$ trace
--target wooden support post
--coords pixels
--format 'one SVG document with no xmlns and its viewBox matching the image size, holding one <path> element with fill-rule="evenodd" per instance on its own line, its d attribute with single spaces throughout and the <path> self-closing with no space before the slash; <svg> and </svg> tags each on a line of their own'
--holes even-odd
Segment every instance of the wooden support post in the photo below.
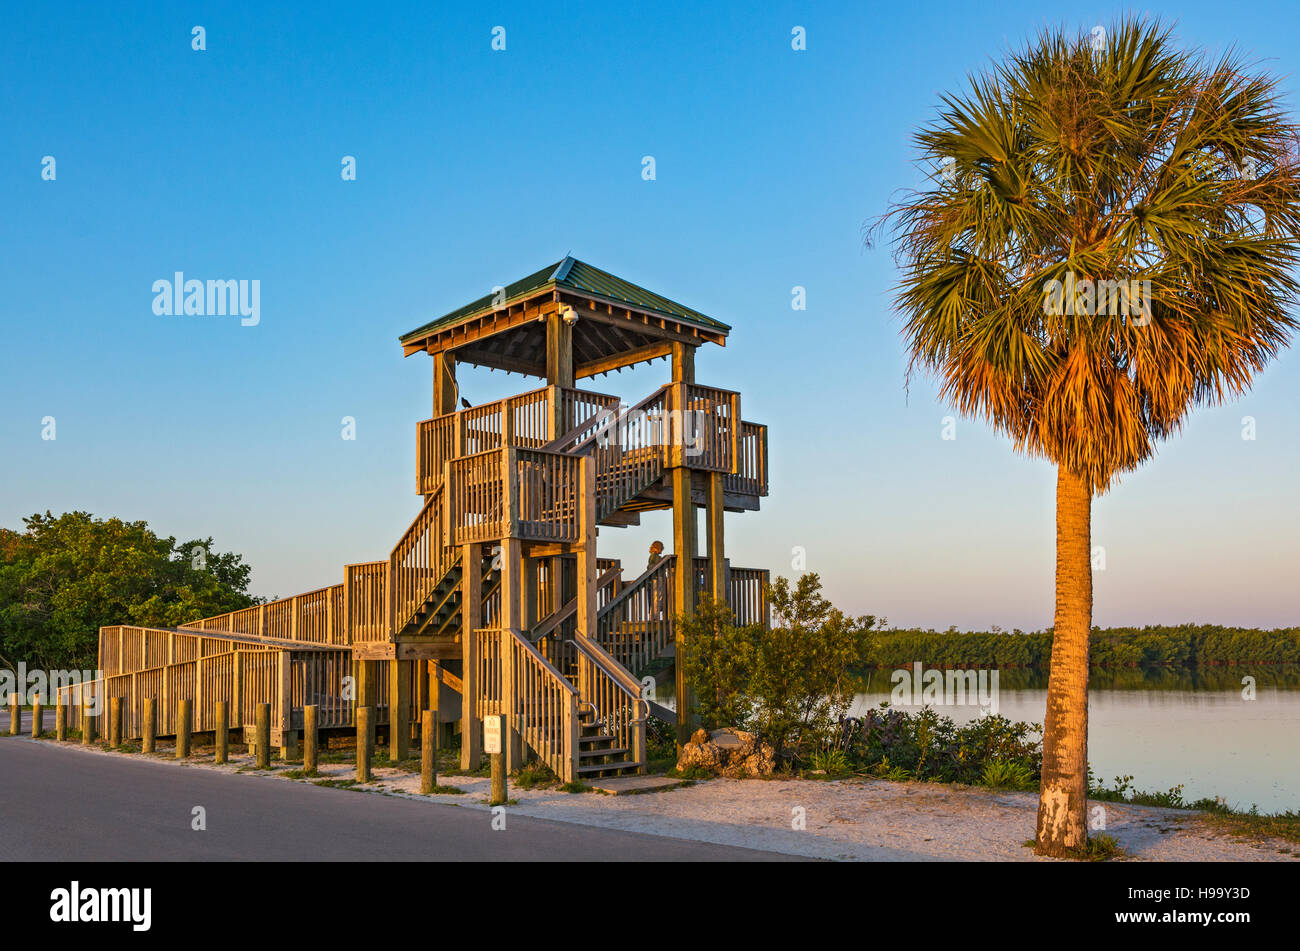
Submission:
<svg viewBox="0 0 1300 951">
<path fill-rule="evenodd" d="M 519 629 L 522 620 L 521 579 L 522 546 L 519 537 L 502 538 L 500 582 L 501 623 L 502 630 L 499 653 L 501 664 L 501 704 L 498 712 L 502 714 L 502 739 L 506 771 L 512 771 L 523 765 L 521 739 L 516 726 L 513 698 L 514 681 L 512 639 L 509 633 L 510 629 Z"/>
<path fill-rule="evenodd" d="M 265 770 L 270 768 L 270 733 L 271 711 L 269 703 L 262 702 L 256 705 L 255 718 L 255 744 L 256 768 Z"/>
<path fill-rule="evenodd" d="M 121 697 L 112 697 L 109 701 L 109 721 L 108 742 L 111 747 L 116 748 L 122 746 L 123 736 L 123 724 L 122 720 L 123 704 Z"/>
<path fill-rule="evenodd" d="M 63 742 L 67 740 L 68 722 L 68 705 L 60 695 L 56 699 L 56 741 Z"/>
<path fill-rule="evenodd" d="M 688 616 L 694 613 L 696 596 L 695 572 L 696 540 L 696 514 L 692 499 L 692 474 L 688 468 L 674 468 L 672 472 L 674 544 L 676 559 L 673 578 L 675 612 L 677 616 Z M 685 676 L 683 660 L 687 647 L 682 626 L 673 620 L 676 656 L 675 672 L 677 707 L 678 712 L 677 733 L 679 744 L 686 744 L 692 732 L 691 710 L 695 707 L 690 685 Z"/>
<path fill-rule="evenodd" d="M 727 563 L 725 555 L 723 473 L 710 471 L 707 475 L 706 504 L 706 538 L 708 562 L 708 588 L 713 598 L 720 601 L 728 601 L 727 582 Z"/>
<path fill-rule="evenodd" d="M 422 754 L 421 761 L 421 794 L 431 794 L 437 786 L 437 752 L 438 748 L 437 737 L 437 714 L 436 710 L 424 710 L 421 737 Z"/>
<path fill-rule="evenodd" d="M 95 738 L 95 717 L 91 712 L 93 708 L 93 702 L 90 698 L 87 685 L 83 683 L 81 688 L 82 692 L 81 720 L 82 724 L 82 739 L 83 745 L 89 745 L 93 743 Z"/>
<path fill-rule="evenodd" d="M 10 718 L 9 731 L 10 735 L 19 735 L 20 729 L 22 708 L 18 694 L 16 693 L 10 697 Z"/>
<path fill-rule="evenodd" d="M 441 725 L 440 704 L 441 682 L 441 661 L 431 659 L 428 663 L 428 709 L 434 714 L 433 719 L 435 752 L 441 749 Z"/>
<path fill-rule="evenodd" d="M 644 775 L 646 771 L 646 728 L 647 724 L 645 719 L 641 719 L 631 725 L 631 760 L 639 764 L 636 771 L 636 775 Z M 635 709 L 640 709 L 639 703 Z"/>
<path fill-rule="evenodd" d="M 373 708 L 368 706 L 359 706 L 356 711 L 356 771 L 355 780 L 359 783 L 369 783 L 371 776 L 371 747 L 372 728 L 371 719 Z"/>
<path fill-rule="evenodd" d="M 220 700 L 215 703 L 214 715 L 215 719 L 215 754 L 214 761 L 218 764 L 224 764 L 228 762 L 229 743 L 229 701 Z"/>
<path fill-rule="evenodd" d="M 367 741 L 372 749 L 375 745 L 376 727 L 374 712 L 378 705 L 379 697 L 379 661 L 367 660 L 356 661 L 357 682 L 356 687 L 356 704 L 358 708 L 364 706 L 370 708 L 371 714 L 367 721 L 368 736 Z"/>
<path fill-rule="evenodd" d="M 491 731 L 493 735 L 485 746 L 490 750 L 489 755 L 491 767 L 491 792 L 489 805 L 502 805 L 506 803 L 508 794 L 506 780 L 508 765 L 506 757 L 507 737 L 510 727 L 503 713 L 492 718 L 497 724 L 497 728 Z"/>
<path fill-rule="evenodd" d="M 575 618 L 577 630 L 590 638 L 595 638 L 597 619 L 597 538 L 596 515 L 596 461 L 593 456 L 587 455 L 582 457 L 580 464 L 579 527 L 581 547 L 576 559 L 576 590 L 577 606 Z"/>
<path fill-rule="evenodd" d="M 490 755 L 491 765 L 491 799 L 489 805 L 503 805 L 507 802 L 506 763 L 506 754 L 503 752 Z M 503 731 L 509 728 L 503 723 Z"/>
<path fill-rule="evenodd" d="M 43 723 L 44 711 L 44 707 L 41 702 L 41 695 L 38 693 L 34 695 L 32 711 L 32 738 L 39 738 L 44 731 Z"/>
<path fill-rule="evenodd" d="M 539 621 L 538 559 L 524 556 L 521 571 L 522 614 L 521 623 L 521 630 L 529 634 Z"/>
<path fill-rule="evenodd" d="M 562 318 L 559 311 L 546 315 L 546 372 L 548 385 L 570 388 L 574 388 L 573 343 L 573 327 Z"/>
<path fill-rule="evenodd" d="M 432 416 L 439 416 L 454 412 L 456 408 L 457 385 L 456 376 L 456 360 L 453 354 L 444 351 L 433 355 L 433 397 Z"/>
<path fill-rule="evenodd" d="M 175 754 L 177 759 L 189 758 L 190 753 L 192 722 L 192 700 L 188 699 L 178 700 L 177 707 L 176 739 Z"/>
<path fill-rule="evenodd" d="M 231 726 L 241 728 L 247 725 L 244 718 L 242 674 L 244 653 L 236 651 L 233 674 L 234 683 L 232 693 Z"/>
<path fill-rule="evenodd" d="M 304 729 L 303 770 L 306 775 L 314 775 L 318 767 L 318 704 L 304 705 Z"/>
<path fill-rule="evenodd" d="M 471 544 L 462 548 L 462 597 L 461 601 L 462 621 L 463 694 L 461 705 L 461 727 L 462 731 L 461 768 L 467 770 L 478 769 L 481 759 L 481 722 L 476 715 L 479 689 L 479 659 L 476 633 L 482 623 L 482 603 L 481 599 L 482 571 L 481 545 Z"/>
<path fill-rule="evenodd" d="M 695 383 L 695 354 L 697 349 L 697 345 L 674 341 L 672 345 L 671 358 L 671 382 L 678 383 Z"/>
<path fill-rule="evenodd" d="M 412 671 L 412 661 L 392 660 L 389 662 L 388 697 L 389 727 L 388 735 L 390 760 L 394 763 L 404 759 L 409 755 L 410 738 L 410 722 L 409 718 Z"/>
<path fill-rule="evenodd" d="M 153 754 L 156 750 L 157 723 L 156 708 L 156 698 L 148 697 L 143 700 L 142 747 L 142 753 Z"/>
<path fill-rule="evenodd" d="M 292 729 L 292 658 L 289 651 L 280 651 L 278 659 L 278 696 L 276 708 L 280 738 L 280 752 L 282 760 L 287 761 L 296 756 L 297 736 L 296 731 Z"/>
</svg>

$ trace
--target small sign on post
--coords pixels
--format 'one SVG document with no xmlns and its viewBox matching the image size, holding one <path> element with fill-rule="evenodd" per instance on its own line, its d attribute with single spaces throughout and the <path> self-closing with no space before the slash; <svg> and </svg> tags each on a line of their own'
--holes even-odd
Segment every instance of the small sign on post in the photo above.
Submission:
<svg viewBox="0 0 1300 951">
<path fill-rule="evenodd" d="M 483 727 L 483 753 L 488 754 L 502 754 L 502 741 L 501 716 L 497 715 L 484 716 Z"/>
</svg>

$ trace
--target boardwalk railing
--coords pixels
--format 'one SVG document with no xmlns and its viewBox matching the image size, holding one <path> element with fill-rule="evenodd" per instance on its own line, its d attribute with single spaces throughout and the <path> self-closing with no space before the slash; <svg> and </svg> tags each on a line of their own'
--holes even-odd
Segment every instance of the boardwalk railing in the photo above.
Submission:
<svg viewBox="0 0 1300 951">
<path fill-rule="evenodd" d="M 193 729 L 199 733 L 216 728 L 216 704 L 224 700 L 228 705 L 228 725 L 233 729 L 254 725 L 258 703 L 270 704 L 273 736 L 302 727 L 302 708 L 307 704 L 318 705 L 318 727 L 350 727 L 354 722 L 354 699 L 345 699 L 345 678 L 356 676 L 351 651 L 344 648 L 275 649 L 240 643 L 236 649 L 122 673 L 106 673 L 102 680 L 58 688 L 57 699 L 72 706 L 72 722 L 78 722 L 83 696 L 102 704 L 92 715 L 106 715 L 110 698 L 121 698 L 124 738 L 139 738 L 143 732 L 144 699 L 155 700 L 158 736 L 175 735 L 178 702 L 183 699 L 193 700 Z M 129 629 L 170 636 L 179 640 L 198 640 L 176 632 Z"/>
<path fill-rule="evenodd" d="M 184 627 L 207 631 L 223 632 L 328 645 L 343 645 L 349 642 L 346 627 L 342 621 L 343 585 L 335 585 L 291 597 L 187 623 Z"/>
</svg>

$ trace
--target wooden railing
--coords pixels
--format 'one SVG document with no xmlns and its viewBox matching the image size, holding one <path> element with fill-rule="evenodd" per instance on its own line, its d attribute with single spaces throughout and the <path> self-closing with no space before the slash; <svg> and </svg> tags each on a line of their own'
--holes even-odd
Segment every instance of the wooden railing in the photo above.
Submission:
<svg viewBox="0 0 1300 951">
<path fill-rule="evenodd" d="M 63 686 L 56 691 L 60 700 L 73 706 L 71 723 L 80 715 L 80 702 L 83 690 L 102 705 L 92 714 L 103 717 L 112 698 L 122 699 L 123 737 L 136 739 L 142 735 L 144 699 L 155 700 L 158 736 L 175 735 L 179 700 L 192 700 L 192 730 L 202 733 L 216 729 L 216 704 L 224 700 L 228 705 L 228 725 L 232 730 L 255 723 L 257 704 L 270 704 L 273 735 L 303 726 L 303 706 L 314 703 L 318 708 L 318 727 L 345 727 L 354 724 L 354 699 L 344 697 L 345 678 L 354 674 L 351 650 L 343 648 L 262 649 L 255 645 L 239 644 L 237 649 L 110 675 L 86 685 Z M 214 639 L 194 638 L 176 632 L 156 631 L 181 643 L 194 640 L 206 645 Z M 106 729 L 106 720 L 101 720 L 100 733 Z"/>
<path fill-rule="evenodd" d="M 577 779 L 579 692 L 515 628 L 498 631 L 503 663 L 501 689 L 503 708 L 508 717 L 508 724 L 528 747 L 566 783 Z"/>
<path fill-rule="evenodd" d="M 675 604 L 673 578 L 676 556 L 666 556 L 620 591 L 598 615 L 596 642 L 621 665 L 631 671 L 638 672 L 662 655 L 673 641 Z"/>
<path fill-rule="evenodd" d="M 760 624 L 770 628 L 770 608 L 767 598 L 766 592 L 770 582 L 770 572 L 764 569 L 738 568 L 730 568 L 727 581 L 728 600 L 731 606 L 738 625 Z"/>
<path fill-rule="evenodd" d="M 342 621 L 343 585 L 335 585 L 291 597 L 187 623 L 183 627 L 195 629 L 322 644 L 343 645 L 349 643 L 347 628 Z"/>
<path fill-rule="evenodd" d="M 472 699 L 475 717 L 505 714 L 508 727 L 566 782 L 576 778 L 578 693 L 551 663 L 516 629 L 478 629 L 473 633 L 478 664 L 478 696 Z"/>
<path fill-rule="evenodd" d="M 476 717 L 480 719 L 485 716 L 500 713 L 502 676 L 501 633 L 500 628 L 481 628 L 474 631 L 471 636 L 475 638 L 475 657 L 477 661 L 477 673 L 478 695 L 471 699 Z"/>
<path fill-rule="evenodd" d="M 665 413 L 668 387 L 664 386 L 632 407 L 627 408 L 573 445 L 573 454 L 591 454 L 596 460 L 597 521 L 606 518 L 632 497 L 657 481 L 663 475 L 669 428 Z"/>
<path fill-rule="evenodd" d="M 770 582 L 770 573 L 767 569 L 733 568 L 728 560 L 725 570 L 725 595 L 734 613 L 736 625 L 760 624 L 769 627 L 770 622 L 766 590 Z M 697 596 L 712 592 L 708 558 L 696 558 L 695 563 L 695 579 Z"/>
<path fill-rule="evenodd" d="M 769 493 L 767 426 L 742 421 L 738 465 L 735 471 L 724 473 L 724 489 L 728 492 L 766 497 Z"/>
<path fill-rule="evenodd" d="M 577 632 L 572 641 L 577 654 L 577 690 L 580 708 L 589 708 L 602 733 L 615 737 L 614 747 L 628 751 L 626 759 L 638 765 L 638 774 L 645 771 L 645 730 L 650 708 L 641 696 L 641 685 L 631 674 L 593 640 Z"/>
<path fill-rule="evenodd" d="M 346 565 L 344 569 L 344 615 L 350 643 L 360 643 L 386 640 L 388 636 L 387 613 L 387 589 L 389 560 Z"/>
<path fill-rule="evenodd" d="M 517 449 L 507 451 L 514 477 L 509 496 L 515 499 L 514 512 L 517 519 L 514 534 L 522 538 L 561 542 L 579 541 L 581 537 L 579 514 L 582 460 L 578 456 L 537 450 Z"/>
<path fill-rule="evenodd" d="M 430 495 L 443 481 L 445 463 L 457 458 L 504 447 L 540 448 L 560 434 L 553 432 L 554 426 L 569 427 L 581 424 L 606 408 L 618 406 L 617 397 L 586 391 L 557 387 L 545 387 L 526 393 L 422 421 L 417 428 L 417 492 Z"/>
<path fill-rule="evenodd" d="M 458 545 L 488 541 L 501 538 L 508 534 L 508 514 L 506 502 L 507 485 L 500 451 L 491 450 L 455 459 L 449 463 L 447 545 Z"/>
<path fill-rule="evenodd" d="M 682 448 L 683 462 L 692 468 L 734 473 L 739 459 L 740 428 L 740 394 L 734 391 L 691 383 L 674 384 L 671 419 L 673 427 L 671 443 Z"/>
<path fill-rule="evenodd" d="M 388 562 L 387 603 L 388 632 L 391 637 L 401 630 L 422 605 L 453 563 L 454 551 L 446 546 L 444 493 L 447 487 L 440 486 L 428 499 L 420 512 L 394 548 Z"/>
</svg>

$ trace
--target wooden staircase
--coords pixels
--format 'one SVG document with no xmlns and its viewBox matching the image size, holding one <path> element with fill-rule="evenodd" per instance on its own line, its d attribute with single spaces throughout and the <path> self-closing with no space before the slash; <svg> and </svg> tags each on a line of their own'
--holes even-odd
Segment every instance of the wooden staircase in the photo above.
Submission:
<svg viewBox="0 0 1300 951">
<path fill-rule="evenodd" d="M 597 719 L 594 707 L 584 704 L 580 706 L 579 763 L 577 770 L 578 777 L 587 779 L 638 774 L 643 764 L 632 760 L 630 750 L 625 747 L 616 747 L 617 738 L 604 732 L 604 727 Z"/>
<path fill-rule="evenodd" d="M 398 631 L 397 637 L 402 640 L 418 638 L 439 638 L 462 634 L 463 568 L 458 554 L 453 563 L 439 582 L 432 588 L 423 604 L 418 608 Z M 500 587 L 500 573 L 492 571 L 490 559 L 485 559 L 482 572 L 481 597 L 486 603 Z"/>
</svg>

